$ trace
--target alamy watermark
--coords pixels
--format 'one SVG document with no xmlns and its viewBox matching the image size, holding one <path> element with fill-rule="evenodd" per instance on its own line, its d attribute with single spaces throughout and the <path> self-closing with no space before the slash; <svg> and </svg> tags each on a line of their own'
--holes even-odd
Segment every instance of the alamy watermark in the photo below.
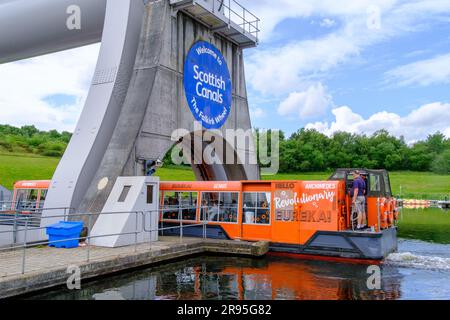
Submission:
<svg viewBox="0 0 450 320">
<path fill-rule="evenodd" d="M 68 30 L 81 30 L 81 8 L 77 5 L 71 5 L 67 7 L 66 12 L 69 15 L 66 21 L 66 26 Z"/>
<path fill-rule="evenodd" d="M 369 276 L 366 282 L 367 288 L 370 290 L 381 290 L 381 270 L 380 266 L 376 265 L 372 265 L 368 267 L 367 272 Z"/>
<path fill-rule="evenodd" d="M 66 272 L 69 276 L 66 282 L 66 283 L 68 290 L 80 290 L 81 288 L 81 271 L 80 267 L 75 265 L 72 265 L 67 268 Z"/>
<path fill-rule="evenodd" d="M 368 16 L 366 21 L 366 25 L 369 30 L 380 30 L 381 28 L 381 10 L 380 6 L 372 5 L 368 7 L 366 11 Z"/>
<path fill-rule="evenodd" d="M 199 165 L 203 164 L 210 165 L 261 165 L 261 175 L 273 175 L 278 173 L 280 163 L 279 158 L 280 132 L 277 130 L 228 129 L 220 130 L 204 130 L 200 122 L 194 122 L 194 130 L 180 129 L 174 130 L 171 136 L 171 140 L 177 143 L 173 149 L 171 155 L 172 163 L 179 165 L 183 164 L 190 165 Z"/>
</svg>

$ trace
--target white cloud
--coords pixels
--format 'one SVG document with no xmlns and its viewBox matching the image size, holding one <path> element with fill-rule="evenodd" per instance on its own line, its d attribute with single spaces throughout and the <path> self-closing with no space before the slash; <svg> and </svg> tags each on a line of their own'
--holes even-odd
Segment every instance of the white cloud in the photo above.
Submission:
<svg viewBox="0 0 450 320">
<path fill-rule="evenodd" d="M 299 92 L 292 92 L 285 100 L 281 102 L 278 108 L 278 113 L 283 116 L 292 115 L 298 115 L 298 117 L 303 118 L 313 117 L 325 114 L 325 113 L 332 104 L 331 96 L 327 93 L 324 87 L 321 83 L 309 86 L 305 91 Z"/>
<path fill-rule="evenodd" d="M 99 44 L 88 46 L 12 63 L 0 65 L 0 123 L 18 126 L 33 124 L 44 130 L 52 129 L 73 131 L 84 104 L 95 67 L 99 49 Z M 65 95 L 73 97 L 74 102 L 69 105 L 54 106 L 45 99 L 54 95 Z"/>
<path fill-rule="evenodd" d="M 306 126 L 307 129 L 315 129 L 325 134 L 330 135 L 339 131 L 343 131 L 353 133 L 358 133 L 371 134 L 381 129 L 385 129 L 396 136 L 404 136 L 407 142 L 413 142 L 425 138 L 430 134 L 440 131 L 450 138 L 450 104 L 437 102 L 428 104 L 422 106 L 403 117 L 397 114 L 384 111 L 376 113 L 365 119 L 360 115 L 354 112 L 347 106 L 340 107 L 332 110 L 335 120 L 331 124 L 327 122 L 321 122 L 311 123 Z"/>
<path fill-rule="evenodd" d="M 263 50 L 259 50 L 253 53 L 249 58 L 247 65 L 249 81 L 250 85 L 258 91 L 265 95 L 283 96 L 289 93 L 300 89 L 314 79 L 317 75 L 325 72 L 347 59 L 349 55 L 358 55 L 359 49 L 348 38 L 332 34 L 318 40 L 311 40 L 294 43 L 275 49 Z"/>
<path fill-rule="evenodd" d="M 443 131 L 443 134 L 448 138 L 450 138 L 450 127 L 446 129 Z"/>
<path fill-rule="evenodd" d="M 311 17 L 315 15 L 320 16 L 336 17 L 345 19 L 351 16 L 365 14 L 368 7 L 374 4 L 374 0 L 360 0 L 356 1 L 340 0 L 277 0 L 276 6 L 272 0 L 239 0 L 242 4 L 261 19 L 262 37 L 263 41 L 269 40 L 273 35 L 274 30 L 279 23 L 288 18 L 304 18 Z M 387 10 L 393 7 L 400 0 L 375 0 L 375 4 L 383 10 Z M 435 1 L 433 0 L 421 0 L 424 1 Z"/>
<path fill-rule="evenodd" d="M 318 24 L 322 27 L 328 28 L 333 27 L 336 23 L 336 21 L 332 19 L 326 18 L 324 19 Z"/>
<path fill-rule="evenodd" d="M 250 107 L 250 114 L 251 118 L 256 118 L 256 119 L 260 118 L 264 118 L 266 115 L 265 111 L 261 108 L 257 107 Z"/>
<path fill-rule="evenodd" d="M 413 85 L 423 86 L 427 86 L 435 84 L 445 84 L 450 82 L 450 54 L 444 54 L 446 55 L 441 55 L 428 59 L 419 61 L 398 67 L 387 72 L 386 75 L 388 83 L 400 86 L 409 86 Z"/>
<path fill-rule="evenodd" d="M 368 0 L 354 1 L 318 0 L 282 0 L 274 7 L 272 1 L 264 0 L 251 5 L 249 0 L 246 3 L 262 18 L 263 42 L 272 38 L 276 26 L 283 20 L 287 18 L 303 18 L 319 16 L 326 16 L 338 22 L 340 27 L 325 35 L 317 38 L 299 41 L 295 41 L 279 46 L 255 50 L 248 56 L 247 65 L 249 84 L 257 91 L 264 95 L 283 97 L 292 92 L 297 91 L 315 81 L 321 81 L 325 78 L 330 76 L 330 72 L 335 68 L 346 63 L 353 63 L 360 54 L 371 46 L 405 34 L 421 30 L 432 23 L 436 16 L 450 13 L 450 1 L 434 0 L 417 0 L 408 2 L 397 0 L 382 0 L 378 1 Z M 380 15 L 379 28 L 368 28 L 368 24 L 373 18 L 367 9 L 375 5 L 379 8 Z"/>
</svg>

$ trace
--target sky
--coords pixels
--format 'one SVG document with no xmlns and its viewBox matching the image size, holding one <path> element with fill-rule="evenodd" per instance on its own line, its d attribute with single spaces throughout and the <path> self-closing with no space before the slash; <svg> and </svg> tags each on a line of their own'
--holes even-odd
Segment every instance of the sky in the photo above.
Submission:
<svg viewBox="0 0 450 320">
<path fill-rule="evenodd" d="M 242 4 L 261 19 L 260 46 L 245 51 L 245 64 L 252 125 L 257 128 L 280 129 L 289 135 L 303 127 L 316 129 L 328 135 L 338 131 L 369 134 L 384 128 L 396 136 L 403 136 L 411 143 L 439 131 L 450 137 L 450 0 L 444 0 L 275 0 L 239 0 Z M 73 131 L 84 104 L 94 70 L 99 48 L 98 44 L 17 62 L 0 65 L 0 123 L 18 126 L 32 124 L 43 130 L 53 129 Z"/>
</svg>

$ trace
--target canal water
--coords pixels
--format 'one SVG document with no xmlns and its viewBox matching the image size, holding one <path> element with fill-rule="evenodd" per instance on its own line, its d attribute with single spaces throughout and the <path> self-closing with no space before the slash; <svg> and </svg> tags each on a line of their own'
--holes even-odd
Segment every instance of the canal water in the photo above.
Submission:
<svg viewBox="0 0 450 320">
<path fill-rule="evenodd" d="M 225 257 L 197 257 L 184 261 L 151 268 L 88 283 L 82 283 L 82 289 L 77 291 L 58 290 L 31 297 L 31 299 L 92 299 L 147 300 L 164 299 L 173 300 L 186 299 L 190 300 L 205 299 L 225 300 L 244 299 L 325 299 L 329 300 L 346 299 L 371 299 L 382 300 L 405 299 L 450 299 L 450 212 L 437 209 L 403 209 L 399 226 L 400 237 L 398 253 L 390 255 L 381 269 L 381 289 L 370 290 L 367 284 L 368 276 L 368 266 L 318 261 L 307 261 L 269 256 L 261 259 L 256 259 Z"/>
</svg>

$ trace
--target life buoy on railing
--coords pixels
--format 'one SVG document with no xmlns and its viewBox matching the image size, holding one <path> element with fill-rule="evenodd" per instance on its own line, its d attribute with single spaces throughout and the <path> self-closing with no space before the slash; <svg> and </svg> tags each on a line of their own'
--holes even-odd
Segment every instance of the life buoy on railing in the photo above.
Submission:
<svg viewBox="0 0 450 320">
<path fill-rule="evenodd" d="M 388 220 L 389 226 L 392 226 L 394 222 L 394 210 L 395 206 L 394 201 L 395 200 L 391 199 L 389 201 L 389 209 Z"/>
<path fill-rule="evenodd" d="M 380 201 L 380 220 L 381 228 L 387 228 L 389 224 L 389 204 L 388 199 L 384 198 L 381 198 Z"/>
<path fill-rule="evenodd" d="M 399 219 L 399 212 L 398 207 L 397 200 L 394 199 L 394 207 L 393 211 L 395 212 L 393 212 L 394 218 L 394 222 L 397 222 Z"/>
</svg>

